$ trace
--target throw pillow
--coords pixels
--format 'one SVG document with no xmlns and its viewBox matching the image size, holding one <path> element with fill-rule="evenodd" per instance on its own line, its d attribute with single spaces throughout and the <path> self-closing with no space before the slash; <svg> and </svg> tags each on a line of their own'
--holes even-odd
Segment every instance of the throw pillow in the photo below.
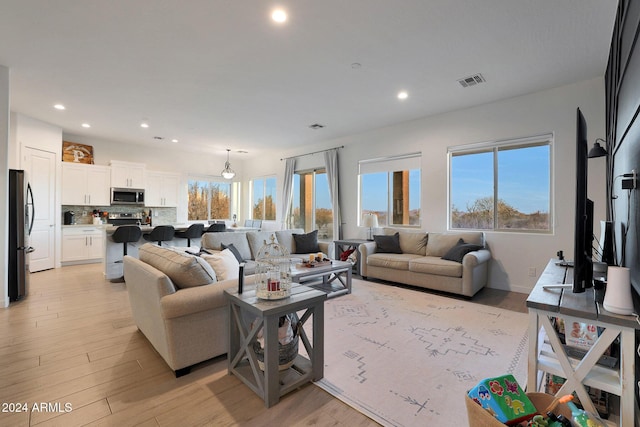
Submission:
<svg viewBox="0 0 640 427">
<path fill-rule="evenodd" d="M 462 259 L 467 253 L 478 250 L 484 248 L 480 245 L 477 245 L 469 243 L 465 243 L 463 239 L 459 239 L 458 243 L 440 258 L 447 260 L 454 261 L 462 264 Z"/>
<path fill-rule="evenodd" d="M 139 248 L 139 259 L 166 274 L 177 288 L 195 287 L 212 283 L 216 281 L 216 274 L 210 265 L 205 262 L 199 257 L 188 254 L 182 251 L 174 250 L 157 246 L 148 242 Z"/>
<path fill-rule="evenodd" d="M 311 232 L 306 234 L 292 234 L 295 242 L 295 254 L 302 254 L 315 253 L 320 252 L 317 235 L 319 230 L 315 230 Z"/>
<path fill-rule="evenodd" d="M 231 243 L 228 245 L 222 243 L 221 246 L 223 250 L 226 249 L 230 250 L 233 254 L 239 263 L 245 262 L 244 261 L 244 260 L 238 249 L 235 247 L 233 243 Z"/>
<path fill-rule="evenodd" d="M 403 253 L 400 246 L 399 237 L 399 233 L 397 232 L 392 235 L 374 235 L 374 240 L 376 244 L 376 252 L 381 253 L 394 253 L 399 254 Z"/>
<path fill-rule="evenodd" d="M 237 279 L 239 276 L 239 264 L 236 258 L 229 249 L 225 249 L 217 254 L 207 255 L 203 255 L 202 257 L 213 269 L 218 279 L 218 281 L 230 279 Z"/>
</svg>

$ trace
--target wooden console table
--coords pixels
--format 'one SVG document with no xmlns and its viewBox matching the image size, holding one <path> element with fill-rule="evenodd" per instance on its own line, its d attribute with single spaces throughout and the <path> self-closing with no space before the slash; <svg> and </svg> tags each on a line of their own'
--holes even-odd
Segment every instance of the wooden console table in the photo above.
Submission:
<svg viewBox="0 0 640 427">
<path fill-rule="evenodd" d="M 619 425 L 623 427 L 633 426 L 635 422 L 636 403 L 635 394 L 635 330 L 640 328 L 634 317 L 617 315 L 606 311 L 602 306 L 603 292 L 591 288 L 582 293 L 574 294 L 571 289 L 545 289 L 544 285 L 567 284 L 572 283 L 573 269 L 556 265 L 559 260 L 551 259 L 527 300 L 530 321 L 529 330 L 529 351 L 527 391 L 538 391 L 545 372 L 567 379 L 556 395 L 566 395 L 574 391 L 587 411 L 597 412 L 585 388 L 586 385 L 611 393 L 620 397 Z M 594 344 L 580 361 L 568 356 L 550 320 L 555 317 L 564 318 L 565 326 L 577 322 L 590 324 L 604 329 Z M 616 367 L 608 368 L 597 364 L 598 360 L 618 336 L 620 340 L 620 360 Z"/>
<path fill-rule="evenodd" d="M 299 284 L 294 284 L 291 291 L 291 296 L 281 300 L 263 300 L 256 297 L 254 289 L 247 289 L 241 294 L 229 289 L 225 290 L 225 296 L 228 302 L 229 312 L 229 337 L 228 372 L 235 375 L 264 400 L 266 408 L 277 404 L 281 396 L 297 388 L 305 382 L 319 380 L 323 377 L 324 361 L 324 309 L 325 293 Z M 279 362 L 278 321 L 280 317 L 292 313 L 299 326 L 300 338 L 310 358 L 298 354 L 292 367 L 279 372 Z M 257 357 L 253 349 L 253 342 L 262 327 L 264 339 L 264 372 L 259 367 Z M 314 321 L 311 342 L 302 326 L 310 319 Z M 250 329 L 245 323 L 243 313 L 256 319 Z M 297 312 L 305 310 L 300 318 Z"/>
</svg>

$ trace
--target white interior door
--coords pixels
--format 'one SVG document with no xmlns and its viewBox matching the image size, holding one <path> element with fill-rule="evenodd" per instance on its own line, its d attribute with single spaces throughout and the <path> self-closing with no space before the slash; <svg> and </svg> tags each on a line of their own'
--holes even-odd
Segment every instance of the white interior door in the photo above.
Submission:
<svg viewBox="0 0 640 427">
<path fill-rule="evenodd" d="M 29 271 L 34 272 L 54 268 L 55 264 L 55 195 L 56 167 L 55 153 L 37 149 L 25 147 L 25 154 L 23 166 L 26 172 L 26 177 L 32 188 L 34 199 L 34 221 L 32 230 L 28 241 L 30 246 L 35 250 L 29 254 Z"/>
</svg>

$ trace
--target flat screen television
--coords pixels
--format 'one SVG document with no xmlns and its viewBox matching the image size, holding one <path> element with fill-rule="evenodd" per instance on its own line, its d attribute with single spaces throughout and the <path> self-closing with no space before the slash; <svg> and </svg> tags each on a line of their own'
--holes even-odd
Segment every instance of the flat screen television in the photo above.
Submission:
<svg viewBox="0 0 640 427">
<path fill-rule="evenodd" d="M 576 191 L 575 214 L 574 252 L 573 273 L 573 284 L 572 289 L 574 293 L 580 293 L 593 286 L 593 265 L 592 256 L 593 234 L 593 203 L 588 197 L 587 191 L 588 171 L 588 155 L 587 126 L 584 117 L 578 107 L 577 112 L 576 147 Z"/>
</svg>

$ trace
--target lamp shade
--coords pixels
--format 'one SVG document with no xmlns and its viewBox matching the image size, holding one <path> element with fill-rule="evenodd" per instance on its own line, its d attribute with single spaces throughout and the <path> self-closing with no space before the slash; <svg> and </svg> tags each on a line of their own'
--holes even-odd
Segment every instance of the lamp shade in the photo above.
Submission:
<svg viewBox="0 0 640 427">
<path fill-rule="evenodd" d="M 593 158 L 606 156 L 608 154 L 607 153 L 606 149 L 601 146 L 599 142 L 595 141 L 594 145 L 588 153 L 588 158 Z"/>
<path fill-rule="evenodd" d="M 378 227 L 378 219 L 376 214 L 370 213 L 368 213 L 363 216 L 363 226 L 366 227 L 370 228 L 374 228 Z"/>
</svg>

